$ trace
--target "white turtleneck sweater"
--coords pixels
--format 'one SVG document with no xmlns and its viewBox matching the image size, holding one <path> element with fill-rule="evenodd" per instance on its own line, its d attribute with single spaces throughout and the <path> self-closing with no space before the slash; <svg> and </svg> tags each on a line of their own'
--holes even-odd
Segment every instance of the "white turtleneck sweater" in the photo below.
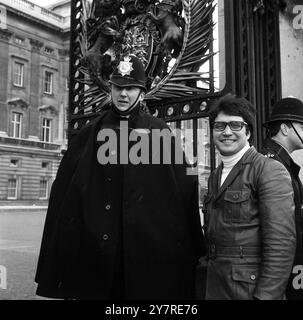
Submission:
<svg viewBox="0 0 303 320">
<path fill-rule="evenodd" d="M 221 155 L 222 163 L 223 161 L 223 168 L 221 176 L 221 181 L 220 185 L 221 187 L 230 172 L 232 169 L 243 156 L 248 150 L 249 150 L 250 146 L 248 142 L 247 145 L 242 148 L 239 152 L 233 155 L 229 156 L 225 156 Z"/>
</svg>

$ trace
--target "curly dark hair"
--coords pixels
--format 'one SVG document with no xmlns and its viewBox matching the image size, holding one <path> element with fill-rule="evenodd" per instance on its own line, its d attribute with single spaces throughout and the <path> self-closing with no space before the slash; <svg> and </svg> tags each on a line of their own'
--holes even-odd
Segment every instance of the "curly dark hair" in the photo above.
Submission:
<svg viewBox="0 0 303 320">
<path fill-rule="evenodd" d="M 214 121 L 218 115 L 221 112 L 227 115 L 234 116 L 238 116 L 242 117 L 247 124 L 248 129 L 251 135 L 249 140 L 250 144 L 253 143 L 253 135 L 255 127 L 256 111 L 255 106 L 246 99 L 242 97 L 237 97 L 232 94 L 227 94 L 218 100 L 212 107 L 209 114 L 210 125 L 212 129 Z"/>
</svg>

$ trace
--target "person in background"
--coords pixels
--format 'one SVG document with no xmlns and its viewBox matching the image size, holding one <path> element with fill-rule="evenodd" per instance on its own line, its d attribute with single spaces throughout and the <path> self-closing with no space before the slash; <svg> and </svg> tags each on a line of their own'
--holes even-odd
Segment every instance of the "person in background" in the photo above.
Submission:
<svg viewBox="0 0 303 320">
<path fill-rule="evenodd" d="M 282 163 L 289 173 L 291 177 L 292 185 L 294 193 L 295 211 L 296 235 L 296 251 L 294 263 L 291 275 L 286 290 L 286 298 L 289 300 L 303 300 L 302 274 L 303 272 L 303 239 L 302 235 L 303 231 L 303 219 L 302 215 L 303 201 L 303 188 L 302 183 L 299 177 L 300 166 L 295 163 L 291 156 L 292 152 L 303 149 L 303 102 L 296 98 L 292 97 L 288 97 L 280 100 L 274 105 L 270 119 L 264 125 L 267 129 L 268 137 L 264 142 L 261 152 L 266 156 Z"/>
</svg>

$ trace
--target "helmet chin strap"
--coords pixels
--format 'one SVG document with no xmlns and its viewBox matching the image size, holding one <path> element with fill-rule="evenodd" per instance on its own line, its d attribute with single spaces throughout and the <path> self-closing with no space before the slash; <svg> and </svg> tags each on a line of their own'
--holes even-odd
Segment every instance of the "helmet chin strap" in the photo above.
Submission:
<svg viewBox="0 0 303 320">
<path fill-rule="evenodd" d="M 135 101 L 127 110 L 123 111 L 117 108 L 117 107 L 114 103 L 113 106 L 117 113 L 118 113 L 122 116 L 126 116 L 125 117 L 131 114 L 134 109 L 136 108 L 139 103 L 139 99 L 141 94 L 141 91 L 140 91 Z"/>
<path fill-rule="evenodd" d="M 303 140 L 299 134 L 298 133 L 294 126 L 293 125 L 291 121 L 290 123 L 296 134 L 300 140 L 303 145 Z"/>
</svg>

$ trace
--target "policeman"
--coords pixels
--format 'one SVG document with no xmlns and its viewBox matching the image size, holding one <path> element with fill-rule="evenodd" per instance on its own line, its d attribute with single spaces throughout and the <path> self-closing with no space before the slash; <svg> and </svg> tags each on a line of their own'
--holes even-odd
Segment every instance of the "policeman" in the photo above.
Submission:
<svg viewBox="0 0 303 320">
<path fill-rule="evenodd" d="M 108 111 L 103 112 L 81 130 L 72 141 L 60 165 L 56 179 L 53 185 L 45 225 L 36 277 L 38 285 L 37 294 L 48 297 L 75 299 L 107 299 L 115 300 L 178 299 L 189 300 L 194 297 L 195 269 L 199 258 L 203 252 L 203 235 L 200 221 L 196 177 L 187 173 L 187 164 L 163 163 L 133 163 L 131 157 L 121 160 L 121 152 L 129 151 L 132 140 L 128 136 L 129 130 L 133 138 L 139 132 L 146 145 L 151 146 L 154 133 L 163 129 L 170 130 L 164 121 L 153 117 L 142 110 L 141 103 L 144 97 L 145 85 L 145 70 L 140 60 L 134 55 L 123 56 L 110 79 L 112 102 Z M 107 142 L 100 138 L 106 134 L 117 143 L 105 148 Z M 170 141 L 163 141 L 163 145 L 167 146 Z M 152 151 L 147 146 L 150 156 Z"/>
<path fill-rule="evenodd" d="M 264 123 L 268 133 L 268 137 L 264 142 L 261 152 L 268 157 L 275 159 L 282 163 L 291 175 L 292 183 L 294 191 L 295 212 L 297 243 L 295 259 L 292 273 L 286 291 L 286 298 L 289 300 L 303 300 L 303 288 L 300 288 L 301 279 L 298 278 L 296 266 L 303 264 L 303 237 L 302 239 L 303 225 L 302 209 L 303 201 L 303 188 L 299 176 L 300 166 L 295 163 L 291 157 L 291 153 L 296 150 L 303 149 L 303 103 L 299 99 L 290 97 L 279 100 L 273 108 L 270 120 Z"/>
</svg>

